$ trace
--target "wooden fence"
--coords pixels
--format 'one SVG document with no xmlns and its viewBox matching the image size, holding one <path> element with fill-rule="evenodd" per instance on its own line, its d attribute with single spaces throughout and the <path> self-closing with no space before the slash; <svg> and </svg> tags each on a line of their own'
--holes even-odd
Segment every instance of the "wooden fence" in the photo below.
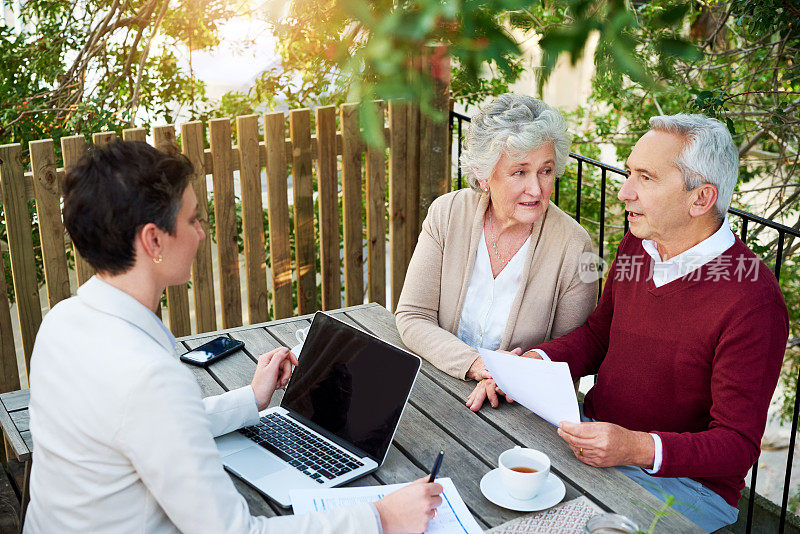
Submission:
<svg viewBox="0 0 800 534">
<path fill-rule="evenodd" d="M 391 309 L 396 304 L 424 214 L 432 199 L 449 190 L 448 126 L 423 116 L 415 106 L 393 102 L 377 106 L 384 123 L 385 149 L 376 149 L 363 142 L 356 103 L 314 109 L 316 132 L 312 133 L 310 109 L 291 110 L 287 116 L 281 112 L 235 118 L 237 145 L 232 144 L 232 120 L 215 118 L 207 123 L 191 122 L 180 125 L 180 148 L 196 168 L 192 183 L 199 199 L 207 199 L 207 175 L 212 178 L 219 272 L 213 273 L 210 236 L 200 244 L 192 270 L 196 333 L 243 325 L 243 313 L 233 172 L 239 170 L 242 226 L 248 318 L 251 324 L 274 319 L 317 311 L 316 224 L 318 228 L 322 310 L 360 304 L 366 299 L 386 305 L 386 236 L 388 232 L 390 258 Z M 58 166 L 53 139 L 29 142 L 30 162 L 23 161 L 21 144 L 0 145 L 0 182 L 26 374 L 36 333 L 41 321 L 40 291 L 46 288 L 49 307 L 70 296 L 67 250 L 70 246 L 61 218 L 60 182 L 65 169 L 75 164 L 88 148 L 83 134 L 60 139 L 63 163 Z M 0 392 L 20 389 L 5 277 L 0 275 Z M 167 287 L 166 296 L 170 328 L 177 337 L 191 334 L 189 289 L 186 285 Z M 41 290 L 37 281 L 28 200 L 35 200 L 46 284 Z M 177 141 L 175 126 L 159 126 L 152 129 L 153 144 Z M 78 286 L 94 274 L 90 266 L 73 250 Z M 294 224 L 294 252 L 290 246 L 290 222 L 287 180 L 291 172 Z M 92 134 L 92 142 L 99 146 L 117 139 L 113 131 Z M 146 140 L 145 129 L 122 130 L 123 140 Z M 268 206 L 262 206 L 261 170 L 266 169 Z M 269 240 L 265 242 L 262 211 L 267 208 Z M 448 110 L 446 95 L 437 101 L 439 109 Z M 292 283 L 297 283 L 297 307 L 293 304 Z M 220 302 L 215 302 L 214 281 L 219 284 Z M 217 325 L 217 304 L 221 307 L 221 324 Z M 312 197 L 316 179 L 317 211 Z M 268 299 L 267 275 L 273 291 Z M 367 250 L 365 283 L 364 241 Z M 362 216 L 362 205 L 366 205 L 366 222 Z M 271 269 L 267 269 L 266 256 L 271 259 Z M 263 120 L 263 137 L 258 130 Z M 344 303 L 340 297 L 343 283 Z"/>
</svg>

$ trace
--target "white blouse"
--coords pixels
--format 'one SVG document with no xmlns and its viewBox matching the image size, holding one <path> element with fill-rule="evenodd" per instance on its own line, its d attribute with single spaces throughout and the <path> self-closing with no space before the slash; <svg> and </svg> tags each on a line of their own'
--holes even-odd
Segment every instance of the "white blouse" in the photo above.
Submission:
<svg viewBox="0 0 800 534">
<path fill-rule="evenodd" d="M 482 234 L 459 322 L 457 337 L 472 348 L 498 349 L 503 337 L 511 307 L 519 289 L 522 279 L 524 263 L 530 243 L 530 236 L 495 279 L 492 272 L 484 230 Z"/>
</svg>

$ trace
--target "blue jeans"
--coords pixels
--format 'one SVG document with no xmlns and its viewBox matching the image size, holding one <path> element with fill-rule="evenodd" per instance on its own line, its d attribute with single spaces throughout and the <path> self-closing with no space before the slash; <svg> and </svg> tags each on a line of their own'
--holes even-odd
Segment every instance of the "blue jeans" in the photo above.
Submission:
<svg viewBox="0 0 800 534">
<path fill-rule="evenodd" d="M 730 505 L 720 496 L 700 483 L 687 477 L 672 478 L 658 477 L 647 474 L 640 468 L 632 466 L 617 466 L 616 469 L 636 482 L 662 501 L 669 495 L 673 495 L 676 501 L 672 508 L 679 512 L 693 522 L 705 530 L 711 532 L 736 522 L 738 515 L 738 509 Z M 581 421 L 596 421 L 584 415 L 583 410 L 583 404 L 579 402 Z M 639 525 L 646 529 L 649 525 Z"/>
</svg>

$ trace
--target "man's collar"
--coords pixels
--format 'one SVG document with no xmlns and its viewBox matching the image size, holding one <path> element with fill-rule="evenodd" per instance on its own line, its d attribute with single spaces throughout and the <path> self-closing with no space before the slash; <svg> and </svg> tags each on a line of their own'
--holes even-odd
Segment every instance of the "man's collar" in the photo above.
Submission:
<svg viewBox="0 0 800 534">
<path fill-rule="evenodd" d="M 726 216 L 718 230 L 713 234 L 704 240 L 687 250 L 665 261 L 662 261 L 655 242 L 651 240 L 642 240 L 642 245 L 645 250 L 656 263 L 692 263 L 694 259 L 701 258 L 707 258 L 712 259 L 720 255 L 734 244 L 735 240 L 734 235 L 730 229 L 728 218 Z"/>
<path fill-rule="evenodd" d="M 140 329 L 171 353 L 175 352 L 176 342 L 174 337 L 159 318 L 150 310 L 130 295 L 101 280 L 94 275 L 91 279 L 78 288 L 77 295 L 85 304 L 99 311 L 122 319 Z"/>
</svg>

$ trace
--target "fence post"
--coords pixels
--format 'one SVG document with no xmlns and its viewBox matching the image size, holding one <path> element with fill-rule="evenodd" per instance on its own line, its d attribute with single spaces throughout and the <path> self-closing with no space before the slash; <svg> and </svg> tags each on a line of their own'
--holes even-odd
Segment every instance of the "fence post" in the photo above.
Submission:
<svg viewBox="0 0 800 534">
<path fill-rule="evenodd" d="M 268 294 L 266 276 L 266 264 L 261 187 L 261 175 L 258 115 L 238 116 L 236 120 L 238 138 L 240 163 L 239 172 L 242 209 L 242 218 L 249 325 L 267 321 L 268 315 Z"/>
<path fill-rule="evenodd" d="M 242 325 L 242 312 L 238 252 L 238 237 L 233 182 L 233 170 L 230 120 L 226 118 L 209 120 L 212 163 L 212 172 L 219 273 L 220 291 L 222 303 L 222 328 L 230 328 Z"/>
<path fill-rule="evenodd" d="M 51 139 L 30 142 L 29 144 L 40 237 L 47 293 L 50 308 L 70 296 L 70 286 L 65 248 L 65 231 L 62 221 L 62 215 L 60 206 L 61 190 L 56 168 L 55 159 L 54 144 Z"/>
<path fill-rule="evenodd" d="M 289 237 L 289 222 L 288 205 L 285 119 L 283 111 L 264 114 L 264 133 L 267 157 L 268 224 L 269 228 L 269 247 L 272 271 L 273 315 L 275 319 L 293 316 L 291 255 Z"/>
<path fill-rule="evenodd" d="M 315 256 L 314 211 L 311 142 L 311 115 L 309 109 L 296 109 L 289 113 L 291 143 L 292 147 L 292 177 L 295 247 L 295 262 L 296 268 L 298 313 L 301 315 L 316 312 L 317 302 Z"/>
<path fill-rule="evenodd" d="M 344 251 L 345 306 L 363 304 L 363 265 L 364 261 L 362 244 L 363 226 L 361 211 L 362 205 L 361 189 L 362 179 L 361 151 L 362 143 L 358 113 L 359 104 L 344 104 L 340 107 L 342 139 L 342 207 Z"/>
<path fill-rule="evenodd" d="M 19 373 L 16 355 L 13 332 L 13 326 L 10 311 L 10 305 L 8 301 L 5 271 L 4 265 L 0 261 L 0 393 L 3 393 L 20 389 Z M 2 449 L 0 449 L 0 457 L 2 454 Z"/>
<path fill-rule="evenodd" d="M 208 217 L 208 198 L 204 146 L 203 127 L 200 121 L 181 124 L 181 138 L 182 152 L 189 160 L 193 166 L 194 172 L 192 182 L 199 205 L 200 220 L 207 237 L 199 244 L 192 267 L 193 294 L 195 307 L 196 328 L 198 333 L 216 330 L 216 309 L 212 263 L 211 240 Z"/>
<path fill-rule="evenodd" d="M 407 209 L 408 181 L 407 148 L 407 116 L 409 108 L 406 102 L 391 101 L 389 105 L 390 138 L 389 171 L 389 229 L 391 253 L 391 310 L 395 311 L 403 285 L 408 259 L 406 248 L 407 235 L 410 222 Z"/>
<path fill-rule="evenodd" d="M 366 143 L 366 205 L 367 227 L 368 279 L 368 301 L 386 305 L 386 193 L 385 150 L 384 146 L 374 147 Z M 374 104 L 381 133 L 385 130 L 385 103 L 381 101 Z"/>
<path fill-rule="evenodd" d="M 144 128 L 129 128 L 123 130 L 123 141 L 140 142 L 146 142 L 147 130 Z"/>
<path fill-rule="evenodd" d="M 448 136 L 449 94 L 449 87 L 447 82 L 434 77 L 434 95 L 431 102 L 431 107 L 438 117 L 434 117 L 422 112 L 420 123 L 420 210 L 419 221 L 424 220 L 432 200 L 450 191 L 450 179 L 447 173 Z M 427 49 L 426 59 L 434 60 L 437 56 L 436 51 L 441 45 Z M 443 59 L 447 64 L 444 71 L 449 73 L 449 61 Z M 433 70 L 433 65 L 429 64 L 427 68 Z"/>
<path fill-rule="evenodd" d="M 341 284 L 339 252 L 339 220 L 336 133 L 336 109 L 333 105 L 316 108 L 317 145 L 317 174 L 319 199 L 320 260 L 322 280 L 322 310 L 338 309 L 341 305 Z"/>
<path fill-rule="evenodd" d="M 11 260 L 12 274 L 19 318 L 21 336 L 25 360 L 25 372 L 27 377 L 30 367 L 30 360 L 36 334 L 42 319 L 32 237 L 32 227 L 28 209 L 20 144 L 0 145 L 0 187 L 2 193 L 6 227 Z"/>
<path fill-rule="evenodd" d="M 406 110 L 407 118 L 406 165 L 407 171 L 406 192 L 405 192 L 407 220 L 406 229 L 404 271 L 410 260 L 416 245 L 421 226 L 420 209 L 420 109 L 416 103 L 409 103 Z"/>
</svg>

